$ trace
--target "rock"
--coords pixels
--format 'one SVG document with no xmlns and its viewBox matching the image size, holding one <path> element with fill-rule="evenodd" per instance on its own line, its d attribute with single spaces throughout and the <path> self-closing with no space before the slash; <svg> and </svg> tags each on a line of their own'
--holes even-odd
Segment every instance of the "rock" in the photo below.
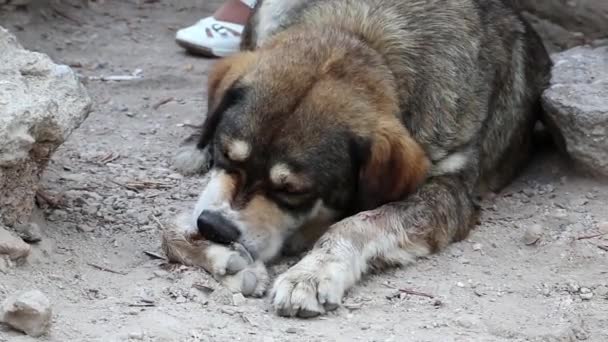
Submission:
<svg viewBox="0 0 608 342">
<path fill-rule="evenodd" d="M 37 223 L 31 222 L 30 223 L 20 224 L 15 225 L 14 229 L 17 233 L 25 242 L 32 243 L 40 242 L 42 239 L 42 233 L 40 227 Z"/>
<path fill-rule="evenodd" d="M 479 243 L 475 243 L 474 245 L 473 243 L 472 249 L 475 251 L 481 251 L 483 249 L 483 245 Z"/>
<path fill-rule="evenodd" d="M 145 336 L 143 332 L 131 332 L 130 334 L 129 332 L 128 338 L 131 340 L 143 340 Z"/>
<path fill-rule="evenodd" d="M 46 333 L 50 326 L 52 314 L 51 304 L 47 297 L 41 292 L 37 290 L 22 292 L 7 298 L 0 309 L 0 320 L 7 324 L 13 328 L 22 331 L 31 336 L 36 337 L 40 336 Z"/>
<path fill-rule="evenodd" d="M 86 91 L 75 74 L 68 66 L 54 64 L 47 55 L 24 50 L 12 34 L 0 26 L 0 87 L 0 220 L 8 226 L 28 222 L 31 215 L 40 177 L 52 154 L 84 120 L 90 111 L 91 101 Z"/>
<path fill-rule="evenodd" d="M 540 239 L 542 235 L 542 230 L 543 232 L 542 226 L 538 224 L 534 224 L 530 226 L 526 229 L 526 230 L 523 237 L 523 240 L 526 245 L 533 245 L 537 243 Z"/>
<path fill-rule="evenodd" d="M 608 37 L 608 2 L 604 0 L 511 0 L 515 7 L 523 11 L 525 16 L 536 29 L 549 47 L 555 47 L 559 49 L 569 48 L 587 41 Z"/>
<path fill-rule="evenodd" d="M 232 295 L 232 302 L 234 306 L 240 306 L 246 303 L 246 298 L 241 293 L 237 293 Z"/>
<path fill-rule="evenodd" d="M 588 47 L 578 47 L 552 56 L 555 63 L 552 73 L 551 86 L 544 92 L 542 99 L 546 114 L 547 123 L 557 143 L 574 161 L 578 167 L 592 174 L 608 177 L 608 100 L 608 52 L 608 46 L 594 48 Z"/>
<path fill-rule="evenodd" d="M 4 228 L 0 227 L 0 256 L 7 255 L 10 260 L 15 260 L 22 259 L 28 256 L 30 252 L 31 247 L 20 238 L 15 236 L 10 232 Z"/>
<path fill-rule="evenodd" d="M 600 233 L 604 234 L 608 234 L 608 221 L 604 222 L 602 222 L 598 224 L 598 229 Z"/>
</svg>

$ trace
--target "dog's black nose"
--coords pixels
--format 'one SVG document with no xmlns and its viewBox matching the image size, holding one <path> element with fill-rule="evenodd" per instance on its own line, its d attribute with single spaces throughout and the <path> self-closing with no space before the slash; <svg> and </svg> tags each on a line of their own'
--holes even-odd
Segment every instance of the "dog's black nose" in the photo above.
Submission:
<svg viewBox="0 0 608 342">
<path fill-rule="evenodd" d="M 207 211 L 203 211 L 199 216 L 197 220 L 197 226 L 200 233 L 205 239 L 222 244 L 228 244 L 237 241 L 240 235 L 240 233 L 236 226 L 217 212 Z"/>
</svg>

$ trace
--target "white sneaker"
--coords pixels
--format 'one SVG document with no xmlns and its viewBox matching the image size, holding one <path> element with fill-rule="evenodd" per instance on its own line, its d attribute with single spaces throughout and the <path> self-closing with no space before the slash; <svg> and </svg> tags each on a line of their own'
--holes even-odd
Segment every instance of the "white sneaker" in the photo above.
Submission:
<svg viewBox="0 0 608 342">
<path fill-rule="evenodd" d="M 217 57 L 225 57 L 237 53 L 240 48 L 241 36 L 245 26 L 237 24 L 218 20 L 211 16 L 201 20 L 192 26 L 178 30 L 176 34 L 176 39 L 177 43 L 188 51 L 206 56 Z"/>
</svg>

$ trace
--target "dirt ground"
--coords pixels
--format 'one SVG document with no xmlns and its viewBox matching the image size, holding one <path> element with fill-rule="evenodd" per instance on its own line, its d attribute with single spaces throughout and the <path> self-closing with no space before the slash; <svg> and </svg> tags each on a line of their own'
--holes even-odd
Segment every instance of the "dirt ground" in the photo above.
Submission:
<svg viewBox="0 0 608 342">
<path fill-rule="evenodd" d="M 164 220 L 192 205 L 199 191 L 200 178 L 184 178 L 170 170 L 169 160 L 176 146 L 191 131 L 187 124 L 201 123 L 205 106 L 204 85 L 211 60 L 186 55 L 172 40 L 176 29 L 212 12 L 220 1 L 94 1 L 91 7 L 51 6 L 40 0 L 28 11 L 0 13 L 0 24 L 15 33 L 26 48 L 47 53 L 57 62 L 68 64 L 83 76 L 94 102 L 94 112 L 54 156 L 42 180 L 46 194 L 58 200 L 59 208 L 45 208 L 44 240 L 36 246 L 28 264 L 0 272 L 0 298 L 21 289 L 39 288 L 53 301 L 54 319 L 50 334 L 39 341 L 525 341 L 608 341 L 608 235 L 594 237 L 608 220 L 608 185 L 577 176 L 551 149 L 545 149 L 516 182 L 495 197 L 484 200 L 481 222 L 468 239 L 409 267 L 367 277 L 362 284 L 348 293 L 344 307 L 326 316 L 309 320 L 279 318 L 273 314 L 267 299 L 249 299 L 233 303 L 233 297 L 200 269 L 171 266 L 147 256 L 144 251 L 160 253 L 157 219 Z M 544 234 L 535 245 L 525 245 L 523 235 L 534 223 L 541 226 Z M 0 325 L 0 341 L 30 341 L 35 340 Z M 135 81 L 107 82 L 93 79 L 97 76 L 140 74 L 144 77 Z M 434 298 L 400 293 L 398 287 L 431 294 Z M 273 274 L 284 270 L 292 261 L 286 261 L 271 268 Z M 156 104 L 170 98 L 169 102 L 155 108 Z M 207 292 L 201 284 L 215 290 Z"/>
</svg>

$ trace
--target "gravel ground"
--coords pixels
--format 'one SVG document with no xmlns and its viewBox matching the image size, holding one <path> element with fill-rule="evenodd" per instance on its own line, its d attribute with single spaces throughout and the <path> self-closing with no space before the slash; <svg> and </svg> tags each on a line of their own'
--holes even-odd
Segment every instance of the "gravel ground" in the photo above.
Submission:
<svg viewBox="0 0 608 342">
<path fill-rule="evenodd" d="M 272 313 L 267 299 L 243 299 L 229 293 L 201 270 L 171 265 L 145 255 L 144 251 L 160 253 L 157 220 L 164 220 L 192 205 L 200 189 L 201 179 L 183 177 L 170 170 L 168 161 L 176 146 L 189 132 L 188 124 L 201 123 L 205 103 L 204 84 L 211 61 L 184 54 L 172 41 L 176 29 L 212 12 L 220 1 L 97 1 L 80 8 L 66 2 L 37 1 L 29 11 L 0 13 L 0 23 L 16 34 L 26 48 L 49 54 L 55 61 L 71 65 L 81 74 L 96 104 L 89 118 L 56 153 L 42 181 L 48 200 L 40 214 L 47 218 L 43 228 L 44 240 L 37 244 L 28 264 L 0 271 L 0 299 L 20 289 L 37 288 L 45 292 L 53 303 L 54 319 L 50 334 L 39 341 L 506 341 L 608 341 L 608 235 L 596 236 L 608 232 L 608 185 L 575 175 L 551 148 L 543 149 L 520 178 L 504 191 L 484 201 L 480 224 L 468 239 L 409 267 L 367 277 L 362 284 L 348 293 L 344 307 L 324 317 L 308 320 L 278 318 Z M 30 341 L 35 340 L 0 326 L 0 341 Z M 142 75 L 141 79 L 117 82 L 102 81 L 94 77 L 111 75 Z M 272 275 L 285 270 L 294 260 L 287 260 L 270 268 Z M 434 298 L 405 293 L 398 289 L 420 291 Z"/>
</svg>

